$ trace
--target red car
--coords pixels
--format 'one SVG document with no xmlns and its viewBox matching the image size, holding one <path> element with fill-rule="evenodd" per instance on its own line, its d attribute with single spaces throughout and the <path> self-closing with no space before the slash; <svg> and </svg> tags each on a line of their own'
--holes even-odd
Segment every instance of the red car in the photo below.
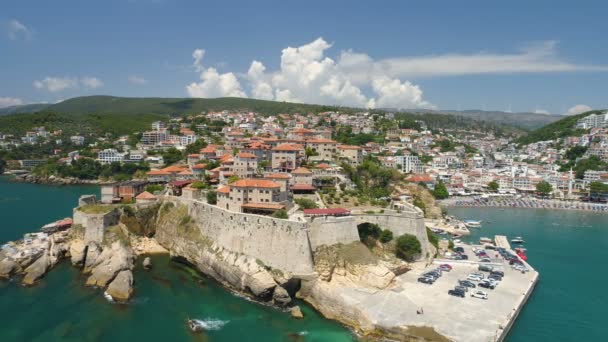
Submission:
<svg viewBox="0 0 608 342">
<path fill-rule="evenodd" d="M 443 271 L 450 271 L 452 270 L 452 266 L 448 264 L 443 264 L 438 267 Z"/>
</svg>

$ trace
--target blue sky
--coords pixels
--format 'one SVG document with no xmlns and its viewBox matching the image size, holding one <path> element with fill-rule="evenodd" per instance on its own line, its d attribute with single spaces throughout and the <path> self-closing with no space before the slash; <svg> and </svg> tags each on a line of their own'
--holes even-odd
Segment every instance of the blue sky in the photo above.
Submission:
<svg viewBox="0 0 608 342">
<path fill-rule="evenodd" d="M 0 106 L 22 103 L 54 102 L 76 96 L 98 94 L 125 96 L 201 97 L 242 96 L 279 100 L 378 107 L 505 110 L 565 113 L 578 104 L 572 113 L 585 108 L 605 108 L 608 71 L 605 15 L 608 5 L 600 1 L 510 1 L 501 3 L 488 1 L 380 1 L 354 4 L 350 1 L 202 1 L 158 0 L 48 1 L 6 1 L 0 2 Z"/>
</svg>

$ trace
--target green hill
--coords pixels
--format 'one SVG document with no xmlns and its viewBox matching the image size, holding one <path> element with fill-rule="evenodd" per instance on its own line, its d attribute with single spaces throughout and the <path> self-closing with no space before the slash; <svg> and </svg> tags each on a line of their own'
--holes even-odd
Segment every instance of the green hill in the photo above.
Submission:
<svg viewBox="0 0 608 342">
<path fill-rule="evenodd" d="M 130 98 L 107 96 L 89 96 L 73 98 L 47 107 L 37 113 L 29 113 L 0 116 L 0 126 L 3 133 L 19 135 L 35 126 L 44 126 L 49 130 L 62 129 L 66 133 L 74 133 L 85 134 L 89 133 L 100 134 L 111 132 L 116 135 L 121 135 L 148 129 L 152 121 L 159 120 L 166 120 L 172 116 L 195 114 L 205 111 L 236 110 L 251 111 L 266 115 L 276 115 L 280 113 L 302 113 L 332 111 L 351 113 L 362 109 L 308 104 L 269 101 L 243 98 L 217 98 L 213 99 L 191 98 Z M 521 129 L 499 123 L 451 115 L 432 113 L 398 113 L 402 120 L 424 120 L 430 128 L 461 129 L 491 132 L 501 135 L 518 135 L 526 132 Z"/>
<path fill-rule="evenodd" d="M 281 113 L 296 113 L 319 112 L 337 110 L 345 111 L 350 109 L 340 107 L 270 101 L 244 98 L 234 98 L 230 97 L 209 99 L 199 98 L 134 98 L 103 96 L 89 96 L 73 98 L 51 106 L 45 110 L 65 114 L 119 114 L 123 115 L 144 114 L 172 114 L 176 115 L 187 114 L 195 114 L 205 111 L 236 110 L 253 111 L 268 115 L 275 115 Z"/>
<path fill-rule="evenodd" d="M 528 144 L 540 141 L 553 140 L 553 139 L 579 135 L 585 132 L 586 130 L 576 129 L 576 122 L 580 119 L 592 114 L 599 114 L 605 112 L 605 110 L 594 110 L 576 115 L 568 116 L 562 119 L 535 130 L 522 137 L 518 138 L 516 142 L 520 144 Z"/>
<path fill-rule="evenodd" d="M 18 113 L 29 113 L 41 111 L 50 106 L 49 104 L 28 104 L 26 105 L 19 105 L 0 108 L 0 116 L 2 115 L 6 115 Z"/>
</svg>

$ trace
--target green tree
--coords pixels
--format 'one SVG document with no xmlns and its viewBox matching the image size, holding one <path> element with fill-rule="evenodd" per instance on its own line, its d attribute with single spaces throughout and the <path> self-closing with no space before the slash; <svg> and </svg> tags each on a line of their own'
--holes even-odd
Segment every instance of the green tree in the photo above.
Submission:
<svg viewBox="0 0 608 342">
<path fill-rule="evenodd" d="M 166 166 L 168 166 L 183 160 L 184 157 L 183 153 L 175 148 L 170 148 L 161 154 L 165 163 Z"/>
<path fill-rule="evenodd" d="M 382 243 L 386 243 L 391 241 L 393 238 L 393 232 L 387 229 L 383 229 L 379 237 L 379 239 Z"/>
<path fill-rule="evenodd" d="M 1 159 L 0 160 L 0 175 L 3 174 L 6 166 L 6 164 L 5 160 Z"/>
<path fill-rule="evenodd" d="M 239 180 L 239 177 L 235 175 L 230 176 L 227 180 L 227 183 L 230 184 L 231 184 Z"/>
<path fill-rule="evenodd" d="M 545 181 L 542 181 L 536 184 L 536 191 L 542 195 L 544 197 L 548 196 L 553 190 L 553 188 L 551 184 Z"/>
<path fill-rule="evenodd" d="M 445 185 L 440 179 L 435 185 L 433 192 L 433 196 L 437 199 L 444 199 L 450 196 Z"/>
<path fill-rule="evenodd" d="M 413 261 L 417 255 L 421 254 L 421 245 L 419 241 L 416 236 L 409 234 L 403 234 L 397 238 L 396 243 L 396 256 L 404 260 L 409 261 Z"/>
<path fill-rule="evenodd" d="M 190 184 L 191 187 L 197 189 L 203 189 L 207 188 L 207 184 L 205 182 L 201 181 L 196 181 Z"/>
<path fill-rule="evenodd" d="M 492 181 L 488 183 L 488 189 L 495 192 L 499 189 L 499 185 L 496 181 Z"/>
<path fill-rule="evenodd" d="M 194 142 L 186 146 L 186 154 L 196 154 L 200 153 L 200 150 L 206 147 L 207 143 L 202 139 L 199 139 Z"/>
<path fill-rule="evenodd" d="M 304 198 L 299 198 L 294 200 L 294 202 L 302 209 L 313 209 L 318 208 L 318 206 L 316 202 L 310 199 Z"/>
<path fill-rule="evenodd" d="M 426 228 L 427 237 L 430 243 L 436 248 L 438 248 L 438 244 L 439 240 L 438 236 L 432 231 L 428 228 Z"/>
<path fill-rule="evenodd" d="M 277 211 L 272 214 L 272 217 L 282 219 L 288 219 L 289 217 L 288 213 L 283 209 Z"/>
<path fill-rule="evenodd" d="M 306 161 L 308 161 L 310 157 L 314 156 L 318 156 L 319 154 L 314 150 L 310 147 L 306 147 L 305 152 Z"/>
<path fill-rule="evenodd" d="M 213 204 L 213 205 L 217 204 L 217 192 L 215 191 L 209 191 L 206 196 L 208 204 Z"/>
<path fill-rule="evenodd" d="M 589 188 L 591 194 L 604 194 L 608 193 L 608 185 L 598 181 L 595 181 L 590 183 Z"/>
</svg>

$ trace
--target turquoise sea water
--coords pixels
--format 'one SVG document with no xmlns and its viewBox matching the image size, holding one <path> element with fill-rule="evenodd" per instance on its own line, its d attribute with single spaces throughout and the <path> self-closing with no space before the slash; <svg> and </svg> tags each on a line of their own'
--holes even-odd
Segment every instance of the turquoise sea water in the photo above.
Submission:
<svg viewBox="0 0 608 342">
<path fill-rule="evenodd" d="M 169 261 L 168 256 L 153 256 L 153 270 L 146 272 L 141 270 L 139 260 L 135 274 L 135 297 L 131 305 L 117 305 L 108 303 L 97 289 L 84 287 L 85 278 L 66 262 L 58 264 L 36 287 L 26 288 L 12 282 L 0 281 L 0 341 L 219 341 L 354 341 L 353 336 L 346 328 L 335 322 L 325 319 L 305 304 L 300 303 L 305 316 L 304 320 L 295 320 L 287 313 L 240 298 L 227 291 L 210 279 L 202 278 L 191 270 Z M 17 239 L 24 233 L 35 230 L 44 224 L 70 215 L 79 195 L 99 192 L 97 187 L 83 187 L 79 186 L 61 187 L 8 183 L 6 177 L 0 177 L 0 242 Z M 210 329 L 204 334 L 191 334 L 184 323 L 188 317 L 202 320 Z"/>
<path fill-rule="evenodd" d="M 473 228 L 471 237 L 463 240 L 477 241 L 483 236 L 493 238 L 494 235 L 507 235 L 509 239 L 521 235 L 526 242 L 528 261 L 540 274 L 540 280 L 533 295 L 517 320 L 507 339 L 511 341 L 608 341 L 608 326 L 606 318 L 608 300 L 606 266 L 608 262 L 608 215 L 588 212 L 522 209 L 474 208 L 449 208 L 449 213 L 463 219 L 483 220 L 482 228 Z"/>
</svg>

